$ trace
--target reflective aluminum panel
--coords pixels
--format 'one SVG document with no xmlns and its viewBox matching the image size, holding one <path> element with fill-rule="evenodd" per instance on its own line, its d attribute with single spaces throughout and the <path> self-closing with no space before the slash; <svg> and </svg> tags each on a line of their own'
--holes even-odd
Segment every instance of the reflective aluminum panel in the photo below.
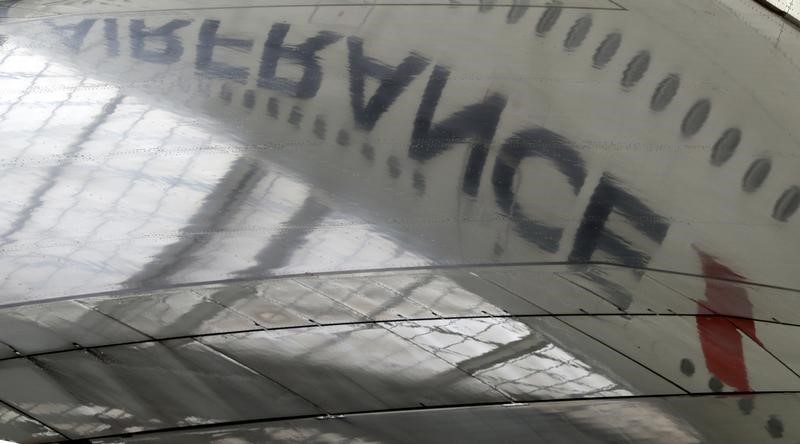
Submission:
<svg viewBox="0 0 800 444">
<path fill-rule="evenodd" d="M 748 284 L 718 279 L 706 279 L 669 274 L 659 273 L 653 275 L 654 279 L 696 301 L 697 307 L 696 313 L 715 313 L 724 315 L 800 324 L 800 294 L 796 291 Z"/>
<path fill-rule="evenodd" d="M 386 327 L 396 334 L 456 366 L 460 371 L 471 375 L 518 401 L 549 399 L 627 396 L 646 394 L 674 394 L 683 392 L 662 378 L 555 318 L 526 318 L 522 319 L 473 319 L 392 323 Z M 443 382 L 460 373 L 452 372 L 448 377 L 443 375 L 438 378 Z"/>
<path fill-rule="evenodd" d="M 0 341 L 20 354 L 29 354 L 72 349 L 76 347 L 89 347 L 117 343 L 146 340 L 147 336 L 132 328 L 78 301 L 65 301 L 36 305 L 22 306 L 0 310 Z"/>
<path fill-rule="evenodd" d="M 313 283 L 309 284 L 293 279 L 279 279 L 257 283 L 251 283 L 218 287 L 206 292 L 208 298 L 253 320 L 263 327 L 272 328 L 364 321 L 368 318 L 325 293 L 315 288 Z"/>
<path fill-rule="evenodd" d="M 467 268 L 448 273 L 437 271 L 425 273 L 385 273 L 363 276 L 323 276 L 318 278 L 298 280 L 301 284 L 306 285 L 373 320 L 394 320 L 405 318 L 418 318 L 503 315 L 510 313 L 517 314 L 538 314 L 540 310 L 498 287 L 485 283 L 475 277 L 471 269 Z"/>
<path fill-rule="evenodd" d="M 779 324 L 767 322 L 755 322 L 752 330 L 744 330 L 745 334 L 756 340 L 771 354 L 792 370 L 795 374 L 800 374 L 800 351 L 795 340 L 795 335 L 800 331 L 800 326 Z"/>
<path fill-rule="evenodd" d="M 650 398 L 559 402 L 415 411 L 359 415 L 321 420 L 311 419 L 253 424 L 96 441 L 102 443 L 135 443 L 168 442 L 177 444 L 202 442 L 217 443 L 227 442 L 248 443 L 330 443 L 335 442 L 382 443 L 494 442 L 499 435 L 509 442 L 582 443 L 602 444 L 637 443 L 673 444 L 678 443 L 720 443 L 793 442 L 800 438 L 800 432 L 791 424 L 798 416 L 798 397 L 791 394 L 763 394 L 759 395 Z"/>
<path fill-rule="evenodd" d="M 481 269 L 474 271 L 478 276 L 532 303 L 551 314 L 573 314 L 658 313 L 679 313 L 692 314 L 697 310 L 692 300 L 652 280 L 642 270 L 633 270 L 620 267 L 598 266 L 584 266 L 554 267 L 503 267 L 492 269 Z"/>
<path fill-rule="evenodd" d="M 696 303 L 692 300 L 652 279 L 649 274 L 643 270 L 631 270 L 620 267 L 602 267 L 590 266 L 582 270 L 568 273 L 559 273 L 560 277 L 588 291 L 612 305 L 622 312 L 633 314 L 643 313 L 648 314 L 656 313 L 661 314 L 695 314 L 697 310 Z"/>
<path fill-rule="evenodd" d="M 470 268 L 447 271 L 341 274 L 312 277 L 285 278 L 189 287 L 173 290 L 121 296 L 115 295 L 83 299 L 78 303 L 89 307 L 99 316 L 118 321 L 153 338 L 163 338 L 254 330 L 380 320 L 417 319 L 447 317 L 539 314 L 543 312 L 521 298 L 493 284 L 478 278 Z M 87 345 L 105 345 L 130 339 Z M 72 349 L 72 343 L 59 349 Z"/>
<path fill-rule="evenodd" d="M 677 316 L 644 316 L 636 317 L 610 316 L 560 318 L 566 323 L 599 340 L 667 378 L 692 393 L 704 393 L 729 391 L 742 392 L 800 390 L 800 377 L 778 361 L 764 348 L 757 336 L 753 321 L 714 316 L 681 317 Z"/>
<path fill-rule="evenodd" d="M 13 442 L 43 443 L 56 441 L 63 438 L 63 436 L 38 421 L 5 406 L 0 406 L 0 439 Z"/>
<path fill-rule="evenodd" d="M 393 408 L 408 408 L 423 405 L 440 405 L 511 401 L 508 397 L 468 374 L 459 372 L 452 364 L 418 347 L 379 325 L 356 324 L 344 326 L 317 327 L 205 337 L 200 341 L 289 388 L 330 412 L 347 412 Z M 454 377 L 438 379 L 445 375 Z"/>
<path fill-rule="evenodd" d="M 10 347 L 6 345 L 0 345 L 0 359 L 13 358 L 17 356 L 17 352 L 16 352 Z"/>
<path fill-rule="evenodd" d="M 189 289 L 123 297 L 118 297 L 87 299 L 82 302 L 110 318 L 115 319 L 151 337 L 160 338 L 252 329 L 255 323 L 215 302 Z"/>
<path fill-rule="evenodd" d="M 77 437 L 204 424 L 270 416 L 280 417 L 319 413 L 318 409 L 300 397 L 254 371 L 192 340 L 177 340 L 160 343 L 144 343 L 135 345 L 110 347 L 89 351 L 75 351 L 0 362 L 0 391 L 8 402 L 71 437 Z"/>
</svg>

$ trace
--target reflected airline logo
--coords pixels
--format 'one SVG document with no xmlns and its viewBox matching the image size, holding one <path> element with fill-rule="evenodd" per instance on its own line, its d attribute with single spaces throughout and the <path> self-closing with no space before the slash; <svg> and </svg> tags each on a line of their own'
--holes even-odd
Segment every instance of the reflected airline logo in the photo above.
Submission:
<svg viewBox="0 0 800 444">
<path fill-rule="evenodd" d="M 216 48 L 226 48 L 249 53 L 258 50 L 254 40 L 230 37 L 220 33 L 220 20 L 204 20 L 198 24 L 186 19 L 157 20 L 83 19 L 78 23 L 48 22 L 49 32 L 55 31 L 66 46 L 79 53 L 92 30 L 101 30 L 107 56 L 116 57 L 121 53 L 120 36 L 124 28 L 128 34 L 131 58 L 145 63 L 172 64 L 183 60 L 186 42 L 181 37 L 191 26 L 197 26 L 195 69 L 200 76 L 245 85 L 254 75 L 257 87 L 299 100 L 311 100 L 319 93 L 323 74 L 320 53 L 334 44 L 345 44 L 347 48 L 350 102 L 354 122 L 359 131 L 369 132 L 415 79 L 433 64 L 429 58 L 417 52 L 410 52 L 396 67 L 366 55 L 364 40 L 358 37 L 346 37 L 333 31 L 320 31 L 304 39 L 290 38 L 291 24 L 275 23 L 268 28 L 256 73 L 246 66 L 234 66 L 214 58 Z M 543 251 L 554 253 L 559 250 L 564 228 L 535 218 L 536 210 L 518 199 L 513 185 L 524 159 L 536 158 L 544 160 L 560 174 L 575 196 L 582 191 L 588 176 L 586 163 L 572 142 L 560 135 L 537 126 L 520 129 L 502 141 L 496 142 L 496 132 L 508 100 L 500 93 L 489 93 L 481 100 L 436 121 L 434 117 L 451 75 L 448 66 L 434 65 L 431 69 L 415 114 L 407 155 L 420 166 L 434 161 L 457 146 L 467 145 L 468 161 L 462 174 L 461 192 L 470 198 L 478 195 L 484 174 L 490 174 L 491 192 L 498 207 L 511 220 L 518 235 Z M 599 252 L 621 264 L 636 267 L 648 265 L 651 256 L 644 247 L 607 228 L 606 223 L 612 213 L 622 217 L 632 227 L 657 245 L 663 241 L 669 228 L 669 222 L 632 193 L 619 178 L 606 172 L 597 183 L 582 217 L 569 259 L 574 262 L 588 262 Z M 591 26 L 591 18 L 585 15 L 569 32 L 564 45 L 573 49 L 582 43 Z M 558 19 L 560 8 L 549 8 L 537 25 L 536 32 L 545 35 Z M 281 62 L 299 68 L 294 78 L 281 77 L 278 67 Z M 364 85 L 367 78 L 378 80 L 379 85 L 372 97 L 366 98 Z M 608 64 L 610 49 L 606 49 L 593 63 Z M 493 165 L 487 165 L 491 148 L 496 143 L 499 149 Z M 253 108 L 255 100 L 254 95 L 245 93 L 243 107 Z M 642 72 L 626 73 L 627 84 L 633 85 Z M 269 114 L 277 114 L 277 102 L 271 99 L 266 108 Z M 314 128 L 318 135 L 324 133 L 324 122 Z M 230 89 L 223 87 L 222 98 L 230 99 Z M 339 143 L 349 143 L 349 136 L 340 134 Z M 522 16 L 516 13 L 510 23 Z"/>
<path fill-rule="evenodd" d="M 196 50 L 193 66 L 199 75 L 224 82 L 220 98 L 231 101 L 230 83 L 245 85 L 252 81 L 257 87 L 297 100 L 312 100 L 318 93 L 323 79 L 322 52 L 334 45 L 346 45 L 350 104 L 355 128 L 368 134 L 414 80 L 426 70 L 430 71 L 414 117 L 407 157 L 420 166 L 431 163 L 456 147 L 467 145 L 468 157 L 459 186 L 463 196 L 477 197 L 484 174 L 490 174 L 491 192 L 500 211 L 511 220 L 517 235 L 546 252 L 558 252 L 565 228 L 537 218 L 535 203 L 521 201 L 514 186 L 524 159 L 540 158 L 561 175 L 575 197 L 581 193 L 588 178 L 587 163 L 572 141 L 547 129 L 536 126 L 520 129 L 498 143 L 496 133 L 508 100 L 503 94 L 488 92 L 483 99 L 434 122 L 434 117 L 451 75 L 450 67 L 432 63 L 429 57 L 411 50 L 396 67 L 369 56 L 363 39 L 323 30 L 304 37 L 292 37 L 292 25 L 285 23 L 270 24 L 262 47 L 255 40 L 224 35 L 221 20 L 88 18 L 77 22 L 47 21 L 46 32 L 55 32 L 66 46 L 76 52 L 82 51 L 88 35 L 101 32 L 107 57 L 121 56 L 120 35 L 127 34 L 130 58 L 145 63 L 168 65 L 184 60 L 188 34 L 193 36 Z M 568 257 L 571 262 L 589 262 L 599 253 L 616 263 L 641 268 L 650 263 L 652 246 L 663 243 L 671 223 L 631 191 L 621 179 L 605 172 L 594 186 L 580 222 Z M 700 99 L 690 108 L 680 123 L 680 135 L 687 139 L 699 133 L 713 108 L 709 99 Z M 640 51 L 629 61 L 620 81 L 623 90 L 630 91 L 645 77 L 653 58 L 649 51 Z M 713 146 L 710 163 L 721 167 L 734 154 L 742 138 L 741 130 L 729 127 Z M 655 113 L 665 110 L 673 100 L 681 84 L 680 76 L 670 72 L 654 91 L 649 106 Z M 604 38 L 592 56 L 592 67 L 603 70 L 614 59 L 624 36 L 615 31 Z M 582 14 L 569 29 L 563 42 L 564 51 L 573 51 L 584 43 L 592 27 L 592 15 Z M 800 206 L 800 187 L 789 187 L 774 205 L 773 218 L 786 222 Z M 745 173 L 741 187 L 749 193 L 759 188 L 770 172 L 769 159 L 758 159 Z M 217 48 L 260 54 L 257 68 L 233 65 L 214 59 Z M 565 9 L 553 7 L 544 9 L 534 28 L 538 37 L 547 37 Z M 645 236 L 637 241 L 606 226 L 612 214 L 623 219 L 625 224 Z M 256 101 L 253 90 L 246 90 L 241 106 L 252 110 Z M 365 83 L 368 78 L 380 82 L 372 97 L 365 97 Z M 509 12 L 506 23 L 516 24 L 529 8 Z M 273 96 L 266 105 L 269 116 L 277 117 L 279 100 Z M 279 74 L 281 63 L 298 68 L 292 78 Z M 325 122 L 319 119 L 314 126 L 315 136 L 324 138 Z M 349 133 L 340 130 L 337 144 L 351 144 Z M 296 126 L 303 115 L 293 110 L 288 122 Z M 493 165 L 488 165 L 491 146 L 499 146 Z M 426 181 L 421 167 L 415 173 L 415 185 Z M 390 171 L 399 172 L 399 159 L 391 157 Z M 374 147 L 365 145 L 362 154 L 374 156 Z"/>
<path fill-rule="evenodd" d="M 323 78 L 320 53 L 332 45 L 345 43 L 347 47 L 351 110 L 357 129 L 369 132 L 417 76 L 426 70 L 431 62 L 428 57 L 412 50 L 398 66 L 391 66 L 365 54 L 364 41 L 358 37 L 346 37 L 334 31 L 320 31 L 302 41 L 289 37 L 292 26 L 286 23 L 272 23 L 262 47 L 253 39 L 231 37 L 220 33 L 221 21 L 209 19 L 197 22 L 188 19 L 158 20 L 104 18 L 82 20 L 76 23 L 47 22 L 50 30 L 60 35 L 65 45 L 75 51 L 81 51 L 90 32 L 101 29 L 107 55 L 114 58 L 121 54 L 120 35 L 127 32 L 131 58 L 147 63 L 172 64 L 182 60 L 185 52 L 184 36 L 192 28 L 196 48 L 195 69 L 202 76 L 246 85 L 254 75 L 257 87 L 298 99 L 311 99 L 317 95 Z M 450 75 L 448 66 L 434 65 L 416 115 L 408 155 L 423 164 L 446 151 L 456 142 L 471 142 L 469 160 L 463 175 L 463 192 L 475 196 L 507 98 L 497 93 L 489 93 L 484 101 L 467 107 L 434 125 L 432 118 Z M 686 139 L 697 135 L 711 115 L 712 103 L 708 98 L 701 98 L 690 107 L 680 125 L 680 135 Z M 710 162 L 713 166 L 722 166 L 734 155 L 742 139 L 742 130 L 732 127 L 723 132 L 713 146 Z M 649 51 L 641 50 L 629 61 L 620 81 L 623 90 L 630 92 L 644 77 L 653 61 Z M 669 73 L 653 92 L 649 107 L 656 113 L 669 107 L 680 87 L 681 81 L 679 74 Z M 789 186 L 776 200 L 772 209 L 773 219 L 786 222 L 800 207 L 800 186 Z M 771 160 L 766 157 L 755 160 L 743 174 L 742 189 L 749 194 L 761 187 L 771 172 Z M 593 54 L 592 67 L 603 70 L 616 55 L 624 39 L 620 32 L 612 32 L 604 38 Z M 593 27 L 592 16 L 584 13 L 571 26 L 563 42 L 564 51 L 572 52 L 582 45 Z M 216 48 L 226 48 L 246 53 L 261 52 L 257 72 L 246 66 L 234 66 L 214 59 Z M 546 37 L 562 15 L 565 8 L 551 7 L 543 10 L 534 30 L 539 37 Z M 507 23 L 516 24 L 532 7 L 511 7 L 506 18 Z M 300 67 L 300 78 L 281 77 L 277 72 L 281 63 Z M 381 82 L 374 95 L 367 100 L 363 91 L 366 77 Z M 531 140 L 530 131 L 523 130 L 508 139 L 520 144 Z M 575 176 L 568 180 L 573 186 L 581 181 L 580 162 L 569 171 Z M 543 147 L 538 154 L 526 153 L 521 157 L 540 156 L 552 159 L 556 156 L 546 153 L 557 148 Z M 581 162 L 581 155 L 562 149 L 573 144 L 563 142 L 557 150 Z M 483 14 L 493 8 L 487 4 L 477 9 Z"/>
</svg>

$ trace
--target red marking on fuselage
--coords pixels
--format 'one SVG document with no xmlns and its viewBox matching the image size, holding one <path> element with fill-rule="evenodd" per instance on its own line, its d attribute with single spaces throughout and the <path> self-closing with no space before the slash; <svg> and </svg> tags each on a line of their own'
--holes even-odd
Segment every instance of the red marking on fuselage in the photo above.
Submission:
<svg viewBox="0 0 800 444">
<path fill-rule="evenodd" d="M 753 391 L 748 381 L 746 364 L 744 358 L 742 332 L 759 344 L 763 345 L 756 335 L 755 323 L 752 319 L 752 307 L 746 288 L 718 279 L 733 279 L 740 280 L 745 279 L 712 256 L 696 248 L 701 260 L 703 273 L 706 277 L 705 301 L 698 301 L 699 310 L 696 319 L 701 346 L 708 370 L 725 384 L 743 392 Z M 709 312 L 737 317 L 731 318 L 716 316 L 708 316 Z"/>
</svg>

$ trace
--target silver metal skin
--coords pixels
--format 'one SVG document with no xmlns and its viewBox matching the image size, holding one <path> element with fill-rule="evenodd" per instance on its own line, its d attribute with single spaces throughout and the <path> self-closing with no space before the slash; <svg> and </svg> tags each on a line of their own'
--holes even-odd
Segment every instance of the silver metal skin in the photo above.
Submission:
<svg viewBox="0 0 800 444">
<path fill-rule="evenodd" d="M 113 443 L 485 443 L 737 443 L 800 442 L 800 356 L 794 345 L 800 334 L 800 162 L 798 155 L 800 29 L 751 0 L 535 0 L 450 2 L 245 0 L 0 1 L 0 414 L 0 439 L 22 443 L 80 442 Z"/>
</svg>

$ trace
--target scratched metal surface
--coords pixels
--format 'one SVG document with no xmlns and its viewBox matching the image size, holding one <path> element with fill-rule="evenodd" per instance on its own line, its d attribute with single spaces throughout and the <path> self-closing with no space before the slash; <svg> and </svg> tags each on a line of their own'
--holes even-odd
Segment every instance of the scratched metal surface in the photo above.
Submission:
<svg viewBox="0 0 800 444">
<path fill-rule="evenodd" d="M 792 345 L 800 324 L 800 162 L 798 151 L 800 31 L 750 0 L 383 1 L 149 0 L 63 1 L 0 1 L 0 325 L 0 438 L 24 443 L 92 439 L 102 442 L 487 442 L 797 442 L 800 357 Z"/>
</svg>

